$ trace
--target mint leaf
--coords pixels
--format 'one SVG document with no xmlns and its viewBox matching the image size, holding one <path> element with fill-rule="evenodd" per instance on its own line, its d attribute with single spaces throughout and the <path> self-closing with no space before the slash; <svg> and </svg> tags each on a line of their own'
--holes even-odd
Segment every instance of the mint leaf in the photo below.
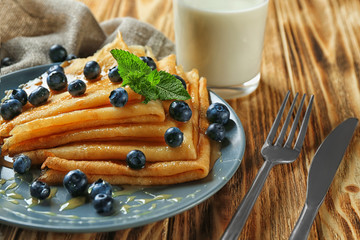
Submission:
<svg viewBox="0 0 360 240">
<path fill-rule="evenodd" d="M 160 80 L 160 75 L 158 71 L 157 70 L 153 70 L 148 76 L 147 74 L 147 79 L 150 83 L 152 86 L 156 86 L 158 83 L 159 85 L 159 83 L 161 79 Z"/>
<path fill-rule="evenodd" d="M 186 100 L 191 98 L 188 92 L 183 87 L 182 82 L 172 75 L 164 71 L 151 70 L 151 68 L 137 56 L 125 50 L 114 49 L 110 51 L 117 62 L 119 73 L 123 80 L 122 86 L 129 86 L 135 92 L 145 97 L 144 104 L 152 100 Z"/>
<path fill-rule="evenodd" d="M 169 100 L 173 99 L 180 100 L 185 100 L 190 99 L 190 96 L 188 92 L 184 88 L 180 80 L 177 79 L 177 78 L 170 74 L 164 71 L 159 71 L 160 79 L 160 80 L 159 84 L 155 86 L 158 90 L 158 95 L 160 100 Z"/>
<path fill-rule="evenodd" d="M 124 76 L 126 77 L 122 77 L 123 79 L 122 85 L 121 86 L 131 85 L 132 84 L 136 85 L 137 80 L 142 78 L 146 76 L 140 72 L 128 72 L 130 73 L 126 73 L 128 74 Z M 136 90 L 134 89 L 133 89 L 134 91 Z"/>
<path fill-rule="evenodd" d="M 135 55 L 125 50 L 114 49 L 110 51 L 110 52 L 117 61 L 118 63 L 118 67 L 119 73 L 122 78 L 126 77 L 130 72 L 140 72 L 146 74 L 150 74 L 151 70 L 147 65 L 146 63 L 145 63 Z"/>
</svg>

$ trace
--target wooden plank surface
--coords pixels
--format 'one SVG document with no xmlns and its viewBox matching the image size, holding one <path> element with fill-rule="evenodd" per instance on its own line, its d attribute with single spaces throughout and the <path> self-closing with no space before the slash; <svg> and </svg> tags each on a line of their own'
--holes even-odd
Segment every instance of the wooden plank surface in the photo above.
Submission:
<svg viewBox="0 0 360 240">
<path fill-rule="evenodd" d="M 26 240 L 45 239 L 69 240 L 86 239 L 218 239 L 226 227 L 237 207 L 249 188 L 263 162 L 260 150 L 280 105 L 285 92 L 290 89 L 293 94 L 296 92 L 316 95 L 308 131 L 300 157 L 292 164 L 276 166 L 271 172 L 242 233 L 240 239 L 287 239 L 298 217 L 305 199 L 307 174 L 313 156 L 317 148 L 329 132 L 338 124 L 349 117 L 360 117 L 360 2 L 356 0 L 270 0 L 262 68 L 262 79 L 259 88 L 249 96 L 229 101 L 243 123 L 246 136 L 246 152 L 239 169 L 225 187 L 205 202 L 177 216 L 141 227 L 108 233 L 73 234 L 40 232 L 0 225 L 0 240 L 22 239 Z M 312 227 L 309 239 L 360 239 L 360 126 L 356 132 Z M 116 17 L 131 16 L 151 24 L 174 41 L 172 0 L 80 0 L 90 7 L 99 22 Z"/>
</svg>

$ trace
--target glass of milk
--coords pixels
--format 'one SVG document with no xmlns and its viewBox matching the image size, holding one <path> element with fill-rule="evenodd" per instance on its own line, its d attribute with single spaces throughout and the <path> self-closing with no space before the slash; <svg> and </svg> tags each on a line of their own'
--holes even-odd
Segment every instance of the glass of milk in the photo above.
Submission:
<svg viewBox="0 0 360 240">
<path fill-rule="evenodd" d="M 193 68 L 198 68 L 200 76 L 206 77 L 210 88 L 225 99 L 229 99 L 243 96 L 252 93 L 257 87 L 260 80 L 260 71 L 268 4 L 268 0 L 173 0 L 175 29 L 177 63 L 183 66 L 185 71 L 189 71 Z"/>
</svg>

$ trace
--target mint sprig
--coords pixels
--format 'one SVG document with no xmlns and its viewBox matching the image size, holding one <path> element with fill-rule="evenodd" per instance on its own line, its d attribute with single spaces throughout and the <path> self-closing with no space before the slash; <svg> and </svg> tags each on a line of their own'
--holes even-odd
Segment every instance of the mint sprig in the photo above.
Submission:
<svg viewBox="0 0 360 240">
<path fill-rule="evenodd" d="M 189 94 L 178 79 L 169 73 L 162 71 L 153 70 L 137 56 L 127 51 L 118 49 L 114 49 L 110 51 L 118 64 L 118 71 L 123 80 L 122 86 L 127 86 L 128 84 L 133 91 L 145 97 L 144 103 L 146 103 L 152 100 L 186 100 L 191 98 Z"/>
</svg>

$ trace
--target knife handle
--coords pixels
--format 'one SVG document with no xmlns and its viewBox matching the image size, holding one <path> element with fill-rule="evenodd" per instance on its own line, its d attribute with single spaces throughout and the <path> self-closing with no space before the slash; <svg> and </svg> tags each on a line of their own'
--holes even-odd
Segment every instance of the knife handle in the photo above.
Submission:
<svg viewBox="0 0 360 240">
<path fill-rule="evenodd" d="M 290 236 L 289 240 L 306 240 L 310 231 L 311 227 L 316 216 L 318 211 L 318 207 L 316 206 L 310 206 L 305 203 L 299 218 Z"/>
</svg>

